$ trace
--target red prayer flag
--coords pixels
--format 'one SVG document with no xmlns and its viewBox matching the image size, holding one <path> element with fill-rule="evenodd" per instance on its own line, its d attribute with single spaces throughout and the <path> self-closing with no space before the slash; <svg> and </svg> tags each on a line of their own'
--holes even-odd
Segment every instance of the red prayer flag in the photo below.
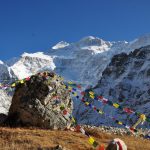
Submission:
<svg viewBox="0 0 150 150">
<path fill-rule="evenodd" d="M 81 89 L 81 85 L 77 85 L 77 88 Z"/>
<path fill-rule="evenodd" d="M 96 110 L 96 107 L 94 105 L 94 110 Z"/>
<path fill-rule="evenodd" d="M 108 101 L 107 100 L 103 100 L 103 102 L 105 105 Z"/>
<path fill-rule="evenodd" d="M 30 79 L 30 77 L 28 77 L 27 76 L 26 81 L 29 81 Z"/>
<path fill-rule="evenodd" d="M 82 90 L 81 95 L 85 95 L 85 92 L 83 91 Z"/>
<path fill-rule="evenodd" d="M 128 113 L 133 113 L 133 111 L 129 108 L 124 108 L 123 110 Z"/>
<path fill-rule="evenodd" d="M 68 113 L 65 109 L 63 112 L 63 115 L 66 115 Z"/>
<path fill-rule="evenodd" d="M 103 96 L 98 96 L 99 99 L 103 99 Z"/>
<path fill-rule="evenodd" d="M 105 150 L 105 149 L 104 145 L 100 145 L 96 150 Z"/>
<path fill-rule="evenodd" d="M 84 101 L 84 98 L 80 99 L 83 101 Z"/>
<path fill-rule="evenodd" d="M 78 125 L 75 127 L 76 131 L 80 131 L 80 128 L 82 128 Z"/>
</svg>

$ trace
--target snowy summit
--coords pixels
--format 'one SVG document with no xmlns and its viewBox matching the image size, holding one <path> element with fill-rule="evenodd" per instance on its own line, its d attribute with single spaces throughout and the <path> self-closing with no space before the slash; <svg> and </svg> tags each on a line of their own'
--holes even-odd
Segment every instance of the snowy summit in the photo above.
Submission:
<svg viewBox="0 0 150 150">
<path fill-rule="evenodd" d="M 56 45 L 51 48 L 54 49 L 59 49 L 64 48 L 70 45 L 69 44 L 69 43 L 62 41 L 56 44 Z"/>
</svg>

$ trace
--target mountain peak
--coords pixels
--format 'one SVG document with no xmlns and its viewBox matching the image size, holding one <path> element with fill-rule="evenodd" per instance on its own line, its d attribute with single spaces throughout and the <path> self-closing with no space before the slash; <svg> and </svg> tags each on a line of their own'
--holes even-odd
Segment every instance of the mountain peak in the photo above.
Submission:
<svg viewBox="0 0 150 150">
<path fill-rule="evenodd" d="M 62 41 L 56 44 L 56 45 L 51 48 L 53 49 L 59 49 L 64 48 L 70 45 L 70 44 L 64 41 Z"/>
<path fill-rule="evenodd" d="M 93 36 L 87 36 L 85 37 L 84 37 L 80 40 L 93 40 L 97 38 Z M 98 37 L 98 39 L 99 39 L 99 38 Z"/>
<path fill-rule="evenodd" d="M 77 41 L 77 45 L 81 47 L 88 46 L 101 46 L 106 44 L 109 42 L 104 41 L 104 40 L 97 37 L 89 36 L 82 38 L 78 43 Z"/>
</svg>

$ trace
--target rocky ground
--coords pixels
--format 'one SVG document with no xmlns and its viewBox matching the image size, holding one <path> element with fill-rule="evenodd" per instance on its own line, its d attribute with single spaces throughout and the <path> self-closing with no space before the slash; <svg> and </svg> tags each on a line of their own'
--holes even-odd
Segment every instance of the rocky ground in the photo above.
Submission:
<svg viewBox="0 0 150 150">
<path fill-rule="evenodd" d="M 53 130 L 47 130 L 31 128 L 15 128 L 1 127 L 0 130 L 0 150 L 63 150 L 94 150 L 94 149 L 88 142 L 88 138 L 80 133 L 75 132 L 71 131 Z M 125 131 L 124 133 L 122 132 L 126 130 L 121 129 L 102 127 L 101 128 L 89 127 L 86 126 L 85 129 L 89 134 L 95 138 L 95 140 L 101 144 L 107 145 L 109 141 L 110 141 L 114 138 L 119 138 L 123 140 L 127 145 L 128 146 L 128 150 L 149 150 L 150 148 L 150 141 L 142 138 L 143 137 L 137 137 L 129 135 L 128 136 Z M 119 130 L 121 130 L 122 135 L 117 134 L 117 130 L 119 134 Z"/>
<path fill-rule="evenodd" d="M 95 126 L 84 125 L 83 128 L 86 128 L 84 129 L 92 131 L 95 130 L 93 131 L 97 130 L 96 131 L 110 134 L 119 135 L 121 136 L 128 135 L 140 138 L 140 137 L 143 138 L 146 134 L 147 136 L 147 134 L 150 130 L 150 129 L 144 128 L 146 129 L 137 129 L 137 132 L 134 132 L 126 128 L 121 128 L 106 126 L 97 127 Z"/>
</svg>

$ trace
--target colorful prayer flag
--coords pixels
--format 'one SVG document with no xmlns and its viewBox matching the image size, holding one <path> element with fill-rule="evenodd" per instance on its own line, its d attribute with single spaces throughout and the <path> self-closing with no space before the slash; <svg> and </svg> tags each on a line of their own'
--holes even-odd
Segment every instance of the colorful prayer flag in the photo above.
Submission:
<svg viewBox="0 0 150 150">
<path fill-rule="evenodd" d="M 120 107 L 119 106 L 119 104 L 115 103 L 113 103 L 113 106 L 116 108 Z"/>
<path fill-rule="evenodd" d="M 91 137 L 89 139 L 89 143 L 93 145 L 93 144 L 95 140 Z"/>
</svg>

